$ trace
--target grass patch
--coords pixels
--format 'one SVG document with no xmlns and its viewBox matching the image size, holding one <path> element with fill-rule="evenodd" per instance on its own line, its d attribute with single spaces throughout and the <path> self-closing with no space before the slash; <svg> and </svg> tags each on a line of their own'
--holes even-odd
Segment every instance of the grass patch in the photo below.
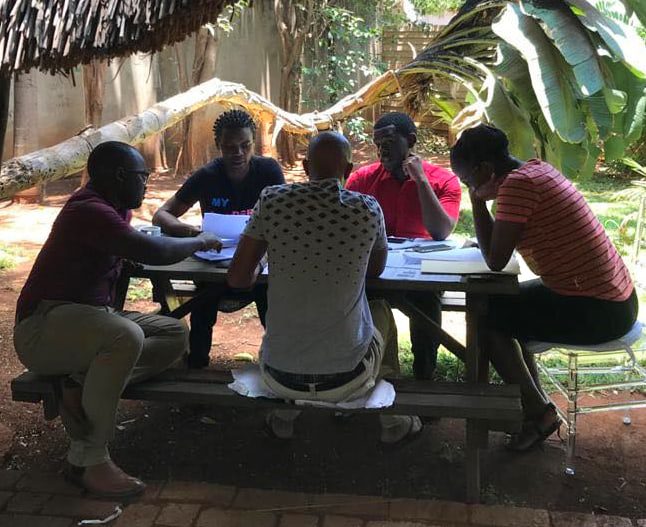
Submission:
<svg viewBox="0 0 646 527">
<path fill-rule="evenodd" d="M 19 261 L 22 255 L 22 252 L 19 247 L 15 246 L 7 245 L 0 245 L 0 271 L 4 271 L 13 268 Z"/>
<path fill-rule="evenodd" d="M 150 300 L 152 297 L 152 286 L 151 282 L 147 279 L 143 278 L 131 278 L 130 283 L 128 290 L 127 296 L 127 300 L 132 302 L 144 300 Z"/>
</svg>

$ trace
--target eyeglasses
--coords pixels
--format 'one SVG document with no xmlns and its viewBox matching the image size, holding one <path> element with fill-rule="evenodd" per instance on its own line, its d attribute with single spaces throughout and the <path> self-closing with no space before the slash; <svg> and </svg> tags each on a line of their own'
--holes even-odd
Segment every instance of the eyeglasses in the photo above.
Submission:
<svg viewBox="0 0 646 527">
<path fill-rule="evenodd" d="M 146 184 L 149 178 L 151 173 L 150 170 L 145 170 L 127 169 L 123 168 L 122 171 L 126 173 L 129 173 L 138 175 L 144 184 Z"/>
</svg>

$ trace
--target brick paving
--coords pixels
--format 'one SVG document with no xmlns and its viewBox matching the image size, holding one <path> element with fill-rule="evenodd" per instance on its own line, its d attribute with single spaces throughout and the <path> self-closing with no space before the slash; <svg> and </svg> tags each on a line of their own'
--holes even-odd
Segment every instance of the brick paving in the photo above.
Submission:
<svg viewBox="0 0 646 527">
<path fill-rule="evenodd" d="M 316 495 L 294 492 L 233 487 L 209 483 L 170 481 L 166 482 L 150 482 L 146 493 L 138 502 L 123 505 L 123 514 L 109 525 L 113 527 L 646 527 L 646 520 L 603 515 L 596 515 L 496 505 L 474 505 L 438 500 L 390 499 L 373 496 L 334 494 Z M 0 527 L 75 527 L 80 520 L 104 518 L 112 513 L 119 504 L 111 501 L 92 499 L 66 483 L 59 474 L 0 470 Z"/>
</svg>

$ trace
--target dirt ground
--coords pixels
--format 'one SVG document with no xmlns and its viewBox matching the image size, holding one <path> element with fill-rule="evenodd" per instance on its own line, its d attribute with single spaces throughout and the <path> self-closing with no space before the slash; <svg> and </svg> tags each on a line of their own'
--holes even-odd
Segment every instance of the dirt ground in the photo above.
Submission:
<svg viewBox="0 0 646 527">
<path fill-rule="evenodd" d="M 313 492 L 331 492 L 460 500 L 464 498 L 464 422 L 446 419 L 427 424 L 420 439 L 396 450 L 386 450 L 378 445 L 378 426 L 373 416 L 364 416 L 338 422 L 330 417 L 305 415 L 297 425 L 297 438 L 285 444 L 271 440 L 262 433 L 263 416 L 259 412 L 132 402 L 123 402 L 119 414 L 117 435 L 111 449 L 114 459 L 128 471 L 150 480 L 179 479 L 254 487 Z M 581 417 L 579 426 L 576 477 L 563 476 L 564 445 L 554 436 L 542 449 L 521 456 L 505 452 L 502 434 L 492 433 L 489 451 L 484 454 L 484 496 L 485 502 L 646 517 L 646 453 L 640 449 L 646 437 L 646 411 L 632 411 L 633 425 L 623 426 L 621 413 L 605 413 Z M 9 245 L 19 261 L 15 267 L 0 274 L 0 454 L 3 468 L 57 470 L 64 459 L 67 441 L 59 421 L 45 422 L 38 406 L 11 402 L 9 380 L 24 369 L 16 359 L 11 341 L 15 303 L 21 287 L 59 209 L 77 182 L 70 180 L 50 186 L 44 206 L 0 204 L 0 244 Z M 252 308 L 235 314 L 220 314 L 212 355 L 216 360 L 214 368 L 229 368 L 233 363 L 233 355 L 243 351 L 256 355 L 262 330 Z M 133 223 L 149 221 L 152 213 L 181 183 L 168 176 L 153 177 L 145 203 Z M 153 304 L 141 299 L 130 306 L 148 310 Z M 603 400 L 619 400 L 623 396 L 609 393 Z M 298 169 L 287 174 L 290 179 L 301 177 Z M 452 319 L 448 323 L 458 325 L 461 321 Z"/>
</svg>

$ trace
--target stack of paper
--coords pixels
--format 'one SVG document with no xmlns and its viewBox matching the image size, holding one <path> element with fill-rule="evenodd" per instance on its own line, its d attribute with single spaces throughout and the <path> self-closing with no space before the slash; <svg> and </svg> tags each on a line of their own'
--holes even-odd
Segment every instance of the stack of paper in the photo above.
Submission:
<svg viewBox="0 0 646 527">
<path fill-rule="evenodd" d="M 218 236 L 221 240 L 234 243 L 225 243 L 225 245 L 235 245 L 238 241 L 250 217 L 249 215 L 229 215 L 213 213 L 204 214 L 202 230 L 206 232 L 210 232 Z"/>
<path fill-rule="evenodd" d="M 464 248 L 437 252 L 425 253 L 418 253 L 408 252 L 404 253 L 407 261 L 412 262 L 421 262 L 421 272 L 427 274 L 478 274 L 493 273 L 487 265 L 482 254 L 478 248 Z M 520 274 L 520 268 L 517 260 L 513 254 L 511 259 L 501 272 L 507 274 Z"/>
<path fill-rule="evenodd" d="M 238 242 L 247 222 L 249 219 L 249 215 L 228 215 L 213 213 L 204 213 L 202 229 L 205 232 L 210 232 L 216 235 L 223 242 L 223 249 L 219 252 L 214 250 L 206 251 L 199 251 L 195 253 L 195 257 L 210 261 L 224 261 L 229 260 L 233 257 Z"/>
</svg>

